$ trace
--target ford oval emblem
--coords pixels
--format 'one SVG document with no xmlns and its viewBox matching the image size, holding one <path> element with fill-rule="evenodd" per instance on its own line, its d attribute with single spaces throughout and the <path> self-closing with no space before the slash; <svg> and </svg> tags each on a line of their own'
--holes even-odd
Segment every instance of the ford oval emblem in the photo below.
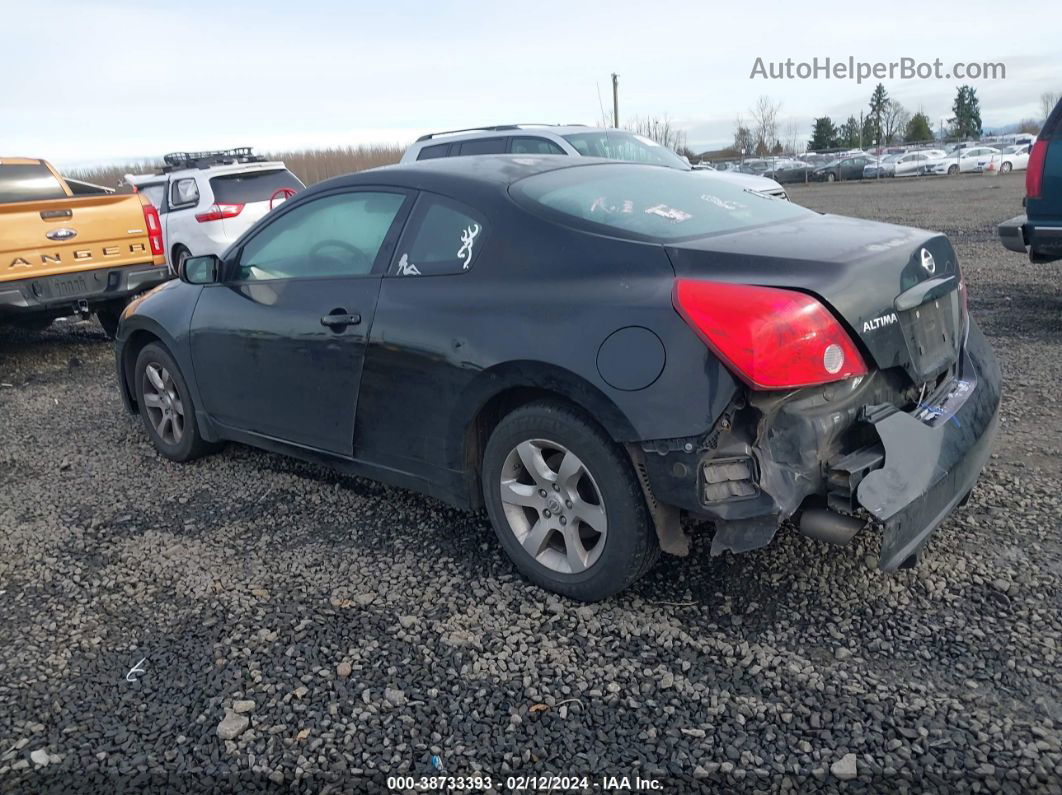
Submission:
<svg viewBox="0 0 1062 795">
<path fill-rule="evenodd" d="M 47 238 L 54 241 L 67 241 L 77 236 L 77 232 L 75 230 L 68 228 L 57 228 L 46 233 Z"/>
<path fill-rule="evenodd" d="M 921 264 L 928 274 L 934 274 L 936 266 L 934 257 L 927 249 L 923 248 L 921 251 Z"/>
</svg>

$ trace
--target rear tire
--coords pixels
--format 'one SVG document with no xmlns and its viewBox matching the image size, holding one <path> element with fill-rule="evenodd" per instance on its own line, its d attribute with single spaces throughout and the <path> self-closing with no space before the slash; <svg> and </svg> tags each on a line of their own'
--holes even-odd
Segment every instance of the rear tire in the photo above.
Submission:
<svg viewBox="0 0 1062 795">
<path fill-rule="evenodd" d="M 486 509 L 502 547 L 519 571 L 538 586 L 579 601 L 594 602 L 619 593 L 645 574 L 659 557 L 660 550 L 642 490 L 627 454 L 585 414 L 560 402 L 541 401 L 520 408 L 503 418 L 487 441 L 481 472 Z"/>
<path fill-rule="evenodd" d="M 145 345 L 138 356 L 134 371 L 134 390 L 140 415 L 148 435 L 156 449 L 165 457 L 178 462 L 189 461 L 214 451 L 218 446 L 204 440 L 199 432 L 194 404 L 185 379 L 175 361 L 166 349 L 158 342 Z"/>
</svg>

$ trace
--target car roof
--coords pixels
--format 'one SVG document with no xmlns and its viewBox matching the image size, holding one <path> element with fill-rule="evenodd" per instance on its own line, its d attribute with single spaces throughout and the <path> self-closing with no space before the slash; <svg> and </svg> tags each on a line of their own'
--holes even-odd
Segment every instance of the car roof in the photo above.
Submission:
<svg viewBox="0 0 1062 795">
<path fill-rule="evenodd" d="M 606 165 L 620 167 L 667 168 L 661 166 L 590 157 L 565 157 L 554 155 L 526 155 L 490 154 L 433 159 L 383 166 L 333 178 L 315 185 L 305 193 L 336 188 L 366 185 L 386 185 L 442 192 L 455 185 L 469 187 L 489 185 L 504 188 L 519 180 L 538 174 L 564 169 L 592 167 Z"/>
<path fill-rule="evenodd" d="M 487 126 L 480 128 L 437 132 L 424 135 L 417 139 L 416 144 L 421 144 L 426 147 L 438 143 L 446 143 L 457 141 L 495 137 L 513 137 L 531 135 L 556 135 L 561 136 L 581 132 L 593 132 L 607 129 L 588 127 L 581 125 L 523 124 L 521 125 L 509 125 Z"/>
</svg>

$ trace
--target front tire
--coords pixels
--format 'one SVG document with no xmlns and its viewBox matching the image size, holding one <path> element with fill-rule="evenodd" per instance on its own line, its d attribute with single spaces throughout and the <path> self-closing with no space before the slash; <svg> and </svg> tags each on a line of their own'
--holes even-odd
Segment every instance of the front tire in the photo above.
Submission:
<svg viewBox="0 0 1062 795">
<path fill-rule="evenodd" d="M 1012 169 L 1012 164 L 1009 162 L 1003 162 L 1000 167 L 1000 173 L 1004 174 L 1009 173 Z"/>
<path fill-rule="evenodd" d="M 197 424 L 194 405 L 187 383 L 175 361 L 166 349 L 159 343 L 152 343 L 145 346 L 138 356 L 134 371 L 135 394 L 143 424 L 155 448 L 165 457 L 178 462 L 190 461 L 213 451 L 216 447 L 202 438 Z"/>
<path fill-rule="evenodd" d="M 832 182 L 836 181 L 836 176 L 831 172 L 827 174 L 826 178 L 827 182 Z"/>
<path fill-rule="evenodd" d="M 947 173 L 949 176 L 953 176 L 959 173 L 959 165 L 952 165 L 948 167 Z"/>
<path fill-rule="evenodd" d="M 659 546 L 640 485 L 627 455 L 587 415 L 560 402 L 544 401 L 521 407 L 501 420 L 486 444 L 481 474 L 488 515 L 504 551 L 523 575 L 541 587 L 582 602 L 598 601 L 622 591 L 646 573 L 659 556 Z"/>
</svg>

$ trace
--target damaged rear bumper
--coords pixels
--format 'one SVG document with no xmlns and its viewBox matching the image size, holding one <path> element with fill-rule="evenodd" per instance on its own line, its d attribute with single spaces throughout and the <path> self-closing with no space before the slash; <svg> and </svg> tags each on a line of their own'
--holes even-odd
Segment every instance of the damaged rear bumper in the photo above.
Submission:
<svg viewBox="0 0 1062 795">
<path fill-rule="evenodd" d="M 970 493 L 990 455 L 999 424 L 1000 378 L 999 368 L 979 329 L 973 326 L 963 353 L 959 375 L 940 392 L 937 401 L 919 406 L 911 413 L 895 411 L 872 422 L 884 448 L 884 466 L 868 473 L 857 486 L 858 503 L 883 525 L 879 567 L 888 570 L 899 568 L 914 555 L 946 516 Z"/>
<path fill-rule="evenodd" d="M 742 552 L 764 546 L 772 540 L 780 523 L 808 506 L 868 517 L 881 527 L 882 542 L 879 566 L 891 571 L 913 558 L 942 520 L 970 493 L 990 454 L 998 426 L 1001 381 L 998 365 L 978 326 L 971 319 L 957 365 L 926 394 L 893 373 L 879 371 L 867 377 L 787 394 L 753 393 L 722 416 L 711 433 L 699 439 L 643 443 L 644 459 L 655 499 L 716 523 L 712 552 Z"/>
</svg>

